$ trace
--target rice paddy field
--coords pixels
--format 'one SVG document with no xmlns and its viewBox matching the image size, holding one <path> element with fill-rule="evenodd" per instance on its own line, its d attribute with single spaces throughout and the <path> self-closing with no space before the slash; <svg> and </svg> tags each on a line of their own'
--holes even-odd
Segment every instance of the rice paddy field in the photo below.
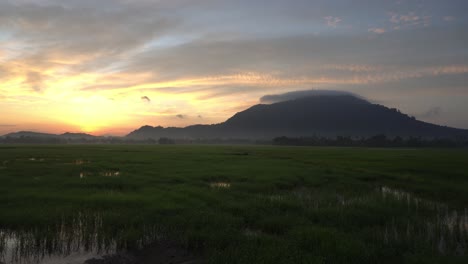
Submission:
<svg viewBox="0 0 468 264">
<path fill-rule="evenodd" d="M 0 147 L 0 263 L 376 263 L 468 263 L 468 149 L 381 149 L 256 146 L 124 145 L 4 146 Z"/>
</svg>

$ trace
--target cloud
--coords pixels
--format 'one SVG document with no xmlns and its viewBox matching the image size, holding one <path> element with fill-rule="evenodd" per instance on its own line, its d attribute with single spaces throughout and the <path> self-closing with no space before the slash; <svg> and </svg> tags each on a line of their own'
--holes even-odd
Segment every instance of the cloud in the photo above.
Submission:
<svg viewBox="0 0 468 264">
<path fill-rule="evenodd" d="M 301 91 L 297 91 L 289 92 L 281 94 L 270 95 L 266 95 L 260 98 L 260 102 L 263 103 L 275 103 L 279 102 L 292 100 L 305 97 L 316 96 L 350 96 L 359 97 L 359 96 L 350 92 L 345 91 L 325 90 L 305 90 Z"/>
<path fill-rule="evenodd" d="M 375 65 L 384 64 L 395 68 L 412 70 L 432 64 L 436 65 L 449 62 L 453 63 L 458 56 L 447 55 L 465 49 L 463 43 L 468 40 L 468 34 L 460 28 L 433 30 L 416 29 L 412 32 L 406 31 L 391 32 L 382 35 L 378 38 L 371 38 L 367 35 L 304 35 L 259 39 L 215 40 L 209 41 L 205 39 L 195 40 L 185 44 L 168 48 L 163 50 L 150 50 L 130 58 L 125 69 L 128 73 L 154 72 L 154 80 L 165 81 L 190 78 L 195 79 L 210 77 L 215 78 L 234 79 L 247 81 L 266 80 L 265 76 L 279 76 L 283 79 L 294 79 L 306 76 L 310 78 L 329 77 L 329 73 L 321 71 L 321 65 L 333 64 L 338 65 Z M 468 58 L 461 53 L 459 58 Z M 441 58 L 440 54 L 448 54 Z M 255 76 L 247 73 L 256 73 Z M 341 74 L 335 77 L 341 78 Z"/>
<path fill-rule="evenodd" d="M 181 114 L 176 115 L 176 117 L 180 119 L 184 119 L 188 116 Z"/>
<path fill-rule="evenodd" d="M 406 28 L 413 27 L 421 25 L 428 27 L 431 23 L 432 17 L 427 15 L 419 15 L 414 12 L 410 12 L 408 13 L 403 14 L 393 13 L 389 13 L 389 17 L 390 15 L 389 21 L 394 24 L 394 25 L 393 29 L 397 30 L 402 28 Z"/>
<path fill-rule="evenodd" d="M 112 71 L 121 66 L 123 60 L 149 42 L 158 40 L 173 29 L 177 28 L 180 18 L 166 16 L 161 4 L 130 3 L 125 1 L 104 1 L 92 4 L 87 4 L 83 1 L 64 1 L 24 2 L 0 1 L 0 39 L 1 61 L 4 68 L 9 69 L 7 79 L 20 78 L 24 80 L 24 84 L 35 91 L 43 91 L 48 89 L 50 84 L 61 78 L 98 72 L 103 73 Z"/>
<path fill-rule="evenodd" d="M 41 91 L 43 84 L 43 79 L 42 75 L 36 72 L 29 72 L 28 74 L 27 72 L 25 83 L 33 90 L 37 92 Z"/>
<path fill-rule="evenodd" d="M 466 82 L 468 65 L 466 20 L 462 18 L 468 4 L 461 0 L 451 4 L 439 0 L 417 1 L 384 1 L 362 0 L 346 4 L 325 0 L 310 1 L 248 0 L 200 0 L 195 4 L 188 0 L 102 0 L 98 1 L 86 0 L 20 0 L 16 1 L 0 1 L 0 92 L 7 102 L 1 112 L 8 110 L 11 116 L 38 119 L 42 116 L 53 116 L 48 112 L 68 115 L 63 120 L 78 120 L 74 116 L 80 116 L 83 124 L 100 114 L 90 110 L 89 117 L 78 111 L 89 97 L 115 98 L 101 111 L 118 110 L 127 125 L 133 112 L 146 112 L 142 103 L 157 98 L 163 109 L 174 109 L 160 122 L 175 124 L 192 122 L 191 116 L 184 119 L 174 117 L 179 113 L 203 113 L 204 120 L 221 121 L 236 109 L 255 102 L 263 95 L 310 89 L 365 91 L 373 94 L 375 99 L 382 100 L 397 93 L 404 100 L 417 101 L 427 94 L 467 96 Z M 422 113 L 427 106 L 421 103 L 412 113 Z M 100 109 L 98 104 L 90 104 L 89 109 Z M 450 111 L 447 105 L 440 104 L 446 113 Z M 458 111 L 466 112 L 467 106 L 460 106 Z M 149 119 L 139 119 L 131 122 L 143 123 Z M 63 109 L 73 104 L 67 114 Z M 98 123 L 109 120 L 103 117 Z"/>
<path fill-rule="evenodd" d="M 432 118 L 440 116 L 442 113 L 443 112 L 441 107 L 433 107 L 429 109 L 429 110 L 422 114 L 418 115 L 418 117 L 423 118 Z"/>
<path fill-rule="evenodd" d="M 443 20 L 449 22 L 456 20 L 456 18 L 452 16 L 445 16 L 444 15 Z"/>
<path fill-rule="evenodd" d="M 387 31 L 383 28 L 371 28 L 367 31 L 372 32 L 378 34 L 382 34 L 386 32 Z"/>
<path fill-rule="evenodd" d="M 328 16 L 323 18 L 326 20 L 326 24 L 330 27 L 336 28 L 342 21 L 342 19 L 338 17 Z"/>
<path fill-rule="evenodd" d="M 378 72 L 383 70 L 382 66 L 378 65 L 354 64 L 327 64 L 323 66 L 324 69 L 329 70 L 335 70 L 353 72 L 359 73 L 363 73 Z"/>
</svg>

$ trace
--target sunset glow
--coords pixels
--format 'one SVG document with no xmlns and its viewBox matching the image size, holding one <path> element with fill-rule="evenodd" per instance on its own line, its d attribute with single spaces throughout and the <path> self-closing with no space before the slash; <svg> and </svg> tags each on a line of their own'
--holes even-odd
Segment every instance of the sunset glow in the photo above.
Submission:
<svg viewBox="0 0 468 264">
<path fill-rule="evenodd" d="M 0 7 L 0 134 L 22 130 L 61 133 L 69 131 L 102 134 L 124 135 L 142 125 L 181 126 L 222 122 L 237 112 L 257 103 L 263 95 L 310 89 L 340 90 L 355 92 L 373 101 L 395 107 L 426 121 L 468 129 L 466 114 L 468 110 L 468 47 L 467 18 L 457 5 L 446 5 L 440 1 L 384 1 L 373 7 L 362 1 L 351 7 L 338 9 L 327 1 L 275 1 L 274 5 L 269 1 L 202 1 L 194 5 L 183 1 L 94 1 L 23 0 L 19 1 L 1 1 Z M 434 108 L 443 110 L 431 115 Z M 464 7 L 466 2 L 453 1 Z"/>
</svg>

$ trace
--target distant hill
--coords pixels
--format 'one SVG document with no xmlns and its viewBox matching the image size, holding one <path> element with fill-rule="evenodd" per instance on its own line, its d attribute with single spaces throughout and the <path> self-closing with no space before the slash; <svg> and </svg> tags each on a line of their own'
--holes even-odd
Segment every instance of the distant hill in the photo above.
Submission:
<svg viewBox="0 0 468 264">
<path fill-rule="evenodd" d="M 56 137 L 59 135 L 43 133 L 27 131 L 20 131 L 18 132 L 10 133 L 2 136 L 5 137 L 17 138 L 24 137 L 29 137 L 46 138 L 51 138 Z"/>
<path fill-rule="evenodd" d="M 157 140 L 163 137 L 175 139 L 243 139 L 254 140 L 259 139 L 270 140 L 274 138 L 283 136 L 290 137 L 334 137 L 339 136 L 368 137 L 380 134 L 384 134 L 390 137 L 395 136 L 407 137 L 442 138 L 468 137 L 468 130 L 446 127 L 420 121 L 397 110 L 380 105 L 371 103 L 364 99 L 349 93 L 318 93 L 314 95 L 268 104 L 258 104 L 236 114 L 222 123 L 210 125 L 194 125 L 183 128 L 171 127 L 166 128 L 162 127 L 144 126 L 132 132 L 123 138 L 115 137 L 101 137 L 83 133 L 66 133 L 58 135 L 26 131 L 22 131 L 8 134 L 1 137 L 8 142 L 70 142 L 80 143 L 99 142 L 103 143 L 144 141 L 149 140 Z M 273 97 L 265 99 L 272 101 L 279 99 Z M 294 96 L 297 94 L 291 94 L 287 96 Z"/>
<path fill-rule="evenodd" d="M 142 141 L 136 142 L 133 140 L 122 137 L 104 136 L 96 136 L 84 133 L 72 133 L 68 132 L 63 134 L 51 134 L 27 131 L 22 131 L 18 132 L 12 133 L 0 136 L 0 144 L 94 144 L 114 144 L 149 143 L 146 141 Z"/>
<path fill-rule="evenodd" d="M 83 133 L 72 133 L 68 132 L 60 135 L 54 134 L 43 133 L 27 131 L 18 131 L 20 132 L 8 133 L 10 134 L 3 135 L 3 137 L 18 138 L 24 137 L 41 138 L 51 138 L 72 139 L 94 139 L 98 137 L 89 134 Z"/>
<path fill-rule="evenodd" d="M 58 136 L 62 137 L 60 138 L 73 139 L 93 139 L 97 138 L 97 136 L 89 135 L 91 134 L 81 133 L 73 133 L 67 132 Z"/>
<path fill-rule="evenodd" d="M 130 133 L 126 138 L 137 139 L 157 139 L 161 137 L 180 138 L 235 138 L 258 139 L 269 139 L 280 136 L 298 137 L 321 136 L 333 137 L 338 136 L 359 136 L 366 137 L 378 134 L 385 134 L 389 136 L 396 136 L 447 137 L 468 136 L 468 130 L 459 129 L 436 125 L 420 121 L 401 112 L 396 109 L 391 109 L 381 105 L 371 103 L 351 94 L 325 95 L 312 96 L 270 104 L 261 104 L 253 106 L 246 110 L 236 114 L 223 123 L 212 125 L 196 125 L 183 128 L 170 128 L 144 126 Z"/>
</svg>

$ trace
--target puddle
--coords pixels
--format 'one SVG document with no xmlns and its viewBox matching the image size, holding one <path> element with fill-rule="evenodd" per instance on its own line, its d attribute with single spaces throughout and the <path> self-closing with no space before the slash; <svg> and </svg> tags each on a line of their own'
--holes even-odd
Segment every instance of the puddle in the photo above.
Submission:
<svg viewBox="0 0 468 264">
<path fill-rule="evenodd" d="M 100 172 L 98 175 L 105 177 L 117 177 L 121 175 L 121 172 L 117 170 L 113 170 L 115 171 L 108 171 Z M 79 175 L 80 179 L 82 179 L 91 176 L 95 175 L 94 173 L 82 171 Z"/>
<path fill-rule="evenodd" d="M 260 197 L 274 203 L 280 203 L 286 200 L 298 201 L 305 208 L 319 208 L 335 210 L 341 208 L 356 208 L 380 206 L 386 207 L 390 212 L 394 212 L 394 216 L 390 215 L 381 225 L 376 222 L 376 228 L 381 231 L 375 232 L 375 239 L 383 242 L 387 245 L 396 245 L 404 243 L 410 247 L 425 248 L 438 255 L 468 255 L 468 208 L 461 209 L 453 208 L 442 202 L 425 199 L 403 190 L 382 186 L 369 193 L 358 196 L 348 196 L 337 193 L 316 193 L 307 189 L 298 189 L 286 194 L 282 193 L 265 195 L 260 195 Z"/>
<path fill-rule="evenodd" d="M 72 165 L 78 165 L 76 166 L 92 163 L 88 160 L 82 159 L 76 159 L 69 162 L 68 161 L 61 164 Z M 58 158 L 57 160 L 59 160 Z"/>
<path fill-rule="evenodd" d="M 0 229 L 0 263 L 5 264 L 65 264 L 102 263 L 132 263 L 122 261 L 122 257 L 129 253 L 126 249 L 131 248 L 135 250 L 140 250 L 153 243 L 165 239 L 164 232 L 159 226 L 139 226 L 140 234 L 131 239 L 125 238 L 126 232 L 133 227 L 125 226 L 121 226 L 115 229 L 108 229 L 103 216 L 95 213 L 77 213 L 75 217 L 64 219 L 60 222 L 39 228 L 24 230 L 16 230 Z"/>
<path fill-rule="evenodd" d="M 259 230 L 247 228 L 243 231 L 244 236 L 248 237 L 249 238 L 254 238 L 258 237 L 263 234 L 263 232 Z"/>
<path fill-rule="evenodd" d="M 25 257 L 18 256 L 17 252 L 23 250 L 18 248 L 20 243 L 14 238 L 10 238 L 4 254 L 0 258 L 0 263 L 11 264 L 29 263 L 40 264 L 81 264 L 85 263 L 88 259 L 100 259 L 104 257 L 107 253 L 100 252 L 94 251 L 89 252 L 84 250 L 79 250 L 71 252 L 65 255 L 57 254 L 45 255 L 41 255 Z"/>
<path fill-rule="evenodd" d="M 270 195 L 266 197 L 268 198 L 267 199 L 273 202 L 277 202 L 285 200 L 286 196 L 285 198 L 285 195 Z"/>
<path fill-rule="evenodd" d="M 230 188 L 231 186 L 231 184 L 227 182 L 212 182 L 211 184 L 210 182 L 210 187 L 213 188 Z"/>
<path fill-rule="evenodd" d="M 108 177 L 117 177 L 121 175 L 119 174 L 121 174 L 119 170 L 114 170 L 110 171 L 105 171 L 100 173 L 101 176 Z"/>
<path fill-rule="evenodd" d="M 27 159 L 30 161 L 37 161 L 42 162 L 46 160 L 43 158 L 42 158 L 31 157 Z"/>
<path fill-rule="evenodd" d="M 80 172 L 80 176 L 79 174 L 80 179 L 82 179 L 91 175 L 91 173 L 85 172 Z"/>
<path fill-rule="evenodd" d="M 72 164 L 77 165 L 81 165 L 90 163 L 90 161 L 85 160 L 81 159 L 77 159 L 73 161 Z"/>
<path fill-rule="evenodd" d="M 103 226 L 102 219 L 98 216 L 87 216 L 83 214 L 77 214 L 80 215 L 70 222 L 53 225 L 44 230 L 34 230 L 17 232 L 4 229 L 0 231 L 0 263 L 10 264 L 25 263 L 50 264 L 68 263 L 71 264 L 82 264 L 87 260 L 93 258 L 102 258 L 104 255 L 117 253 L 117 243 L 108 236 L 99 232 Z"/>
<path fill-rule="evenodd" d="M 384 237 L 385 242 L 406 240 L 418 238 L 431 244 L 434 250 L 440 254 L 461 255 L 466 255 L 468 252 L 468 208 L 461 210 L 452 209 L 446 204 L 440 202 L 432 201 L 418 197 L 411 193 L 401 190 L 383 186 L 378 189 L 383 199 L 386 200 L 391 199 L 405 203 L 409 211 L 421 220 L 413 221 L 407 220 L 406 226 L 402 228 L 401 224 L 396 224 L 394 219 L 392 223 L 385 226 Z M 423 209 L 427 213 L 428 210 L 433 212 L 433 216 L 428 216 L 422 213 Z"/>
</svg>

